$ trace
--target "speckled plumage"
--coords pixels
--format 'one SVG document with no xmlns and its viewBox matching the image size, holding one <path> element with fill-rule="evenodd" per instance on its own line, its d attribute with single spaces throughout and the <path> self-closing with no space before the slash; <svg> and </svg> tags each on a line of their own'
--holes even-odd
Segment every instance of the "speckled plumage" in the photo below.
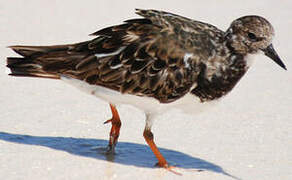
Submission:
<svg viewBox="0 0 292 180">
<path fill-rule="evenodd" d="M 273 30 L 268 22 L 262 18 L 254 16 L 246 17 L 235 21 L 226 33 L 209 24 L 195 21 L 170 13 L 152 10 L 137 10 L 137 13 L 145 18 L 128 20 L 123 24 L 102 29 L 92 34 L 98 37 L 90 41 L 69 45 L 42 47 L 20 46 L 12 46 L 14 50 L 26 58 L 22 59 L 8 58 L 8 65 L 13 71 L 12 75 L 26 75 L 59 78 L 59 74 L 64 74 L 80 80 L 84 80 L 89 83 L 99 85 L 125 93 L 141 96 L 153 97 L 163 103 L 168 103 L 177 100 L 189 92 L 197 96 L 203 101 L 217 99 L 230 91 L 246 71 L 248 67 L 243 57 L 248 53 L 255 53 L 238 42 L 244 44 L 243 36 L 236 36 L 235 32 L 245 33 L 250 29 L 244 29 L 243 19 L 249 23 L 251 27 L 265 25 L 265 28 L 261 29 L 261 33 L 273 33 Z M 28 67 L 28 63 L 32 69 L 20 69 L 21 66 Z M 271 41 L 271 35 L 267 41 Z"/>
<path fill-rule="evenodd" d="M 175 14 L 153 10 L 139 10 L 135 12 L 144 18 L 127 20 L 123 24 L 105 28 L 91 34 L 96 37 L 89 41 L 74 44 L 54 46 L 11 46 L 12 49 L 23 57 L 19 58 L 11 57 L 7 58 L 7 66 L 12 70 L 10 75 L 19 76 L 30 76 L 52 78 L 58 79 L 63 76 L 83 81 L 89 84 L 104 87 L 123 94 L 129 94 L 157 99 L 161 104 L 170 104 L 185 96 L 186 94 L 197 97 L 203 102 L 217 99 L 230 92 L 236 84 L 249 68 L 247 55 L 262 51 L 284 69 L 287 69 L 273 48 L 272 41 L 274 30 L 270 23 L 264 18 L 257 16 L 246 16 L 233 21 L 227 31 L 222 31 L 210 24 L 192 20 Z M 159 159 L 160 166 L 164 166 L 167 162 Z M 146 130 L 151 128 L 151 123 L 146 123 Z M 147 130 L 147 138 L 152 137 Z"/>
</svg>

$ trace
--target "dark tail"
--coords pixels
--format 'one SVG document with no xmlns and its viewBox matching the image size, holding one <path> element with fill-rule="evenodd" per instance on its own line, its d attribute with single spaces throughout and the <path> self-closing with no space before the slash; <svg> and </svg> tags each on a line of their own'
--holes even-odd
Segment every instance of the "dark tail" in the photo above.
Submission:
<svg viewBox="0 0 292 180">
<path fill-rule="evenodd" d="M 23 57 L 7 57 L 7 67 L 10 68 L 11 72 L 9 75 L 16 76 L 40 77 L 47 78 L 60 79 L 60 73 L 62 73 L 74 70 L 76 65 L 83 59 L 88 56 L 88 51 L 84 50 L 84 48 L 87 42 L 75 44 L 69 45 L 47 46 L 10 46 L 10 48 Z"/>
</svg>

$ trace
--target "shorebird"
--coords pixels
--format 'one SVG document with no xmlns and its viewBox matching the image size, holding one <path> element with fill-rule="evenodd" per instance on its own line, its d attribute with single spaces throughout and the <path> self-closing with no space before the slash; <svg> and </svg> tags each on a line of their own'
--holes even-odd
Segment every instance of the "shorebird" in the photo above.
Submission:
<svg viewBox="0 0 292 180">
<path fill-rule="evenodd" d="M 125 104 L 130 104 L 144 111 L 146 116 L 146 123 L 143 136 L 158 160 L 158 166 L 171 170 L 171 167 L 160 152 L 154 142 L 153 134 L 151 130 L 152 122 L 155 116 L 171 108 L 176 107 L 191 113 L 204 104 L 217 100 L 230 92 L 237 83 L 250 67 L 250 55 L 262 52 L 286 70 L 285 66 L 274 49 L 272 43 L 274 32 L 272 25 L 262 17 L 253 15 L 239 18 L 232 22 L 227 30 L 223 31 L 210 24 L 193 20 L 174 14 L 162 11 L 137 9 L 136 13 L 143 18 L 126 20 L 123 24 L 108 27 L 100 30 L 90 35 L 96 36 L 91 40 L 74 44 L 51 46 L 9 46 L 22 57 L 7 57 L 7 66 L 11 71 L 10 75 L 61 79 L 85 90 L 109 103 L 112 113 L 112 118 L 104 123 L 112 123 L 108 148 L 109 152 L 113 152 L 118 139 L 121 123 L 116 105 Z"/>
</svg>

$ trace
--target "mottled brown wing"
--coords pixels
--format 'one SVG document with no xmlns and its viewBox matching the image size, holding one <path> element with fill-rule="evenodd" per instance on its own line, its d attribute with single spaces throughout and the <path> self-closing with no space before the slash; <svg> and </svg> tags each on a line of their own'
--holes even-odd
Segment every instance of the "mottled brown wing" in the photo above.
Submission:
<svg viewBox="0 0 292 180">
<path fill-rule="evenodd" d="M 191 72 L 191 69 L 185 65 L 184 57 L 187 52 L 185 43 L 177 33 L 173 32 L 173 26 L 164 26 L 156 22 L 152 22 L 153 17 L 148 19 L 136 19 L 127 21 L 122 25 L 106 28 L 92 34 L 100 36 L 97 40 L 104 38 L 102 42 L 97 42 L 96 45 L 102 45 L 102 50 L 98 52 L 99 47 L 93 48 L 97 50 L 95 55 L 88 59 L 88 61 L 82 61 L 77 67 L 78 72 L 81 72 L 83 79 L 92 84 L 97 84 L 126 93 L 142 96 L 146 96 L 153 97 L 164 103 L 173 101 L 187 93 L 197 77 L 197 73 Z M 88 45 L 94 47 L 94 41 Z M 108 53 L 103 49 L 111 49 Z"/>
<path fill-rule="evenodd" d="M 173 31 L 173 27 L 162 26 L 151 21 L 151 18 L 147 19 L 136 19 L 125 21 L 125 24 L 106 28 L 91 34 L 99 37 L 88 43 L 88 47 L 94 53 L 86 58 L 77 65 L 75 71 L 69 73 L 76 78 L 84 80 L 91 84 L 99 85 L 125 93 L 143 96 L 153 97 L 164 103 L 172 102 L 186 94 L 195 81 L 199 72 L 196 73 L 190 66 L 195 66 L 195 64 L 186 64 L 185 54 L 187 53 L 185 42 L 182 37 Z"/>
</svg>

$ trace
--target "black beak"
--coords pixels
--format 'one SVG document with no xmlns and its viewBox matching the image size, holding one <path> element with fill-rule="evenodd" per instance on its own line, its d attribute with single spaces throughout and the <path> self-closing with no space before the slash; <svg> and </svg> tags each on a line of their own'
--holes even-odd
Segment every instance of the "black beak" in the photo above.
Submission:
<svg viewBox="0 0 292 180">
<path fill-rule="evenodd" d="M 262 49 L 262 50 L 265 54 L 265 55 L 269 57 L 276 63 L 284 69 L 287 70 L 286 67 L 282 61 L 277 53 L 274 49 L 272 44 L 270 44 L 266 49 Z"/>
</svg>

